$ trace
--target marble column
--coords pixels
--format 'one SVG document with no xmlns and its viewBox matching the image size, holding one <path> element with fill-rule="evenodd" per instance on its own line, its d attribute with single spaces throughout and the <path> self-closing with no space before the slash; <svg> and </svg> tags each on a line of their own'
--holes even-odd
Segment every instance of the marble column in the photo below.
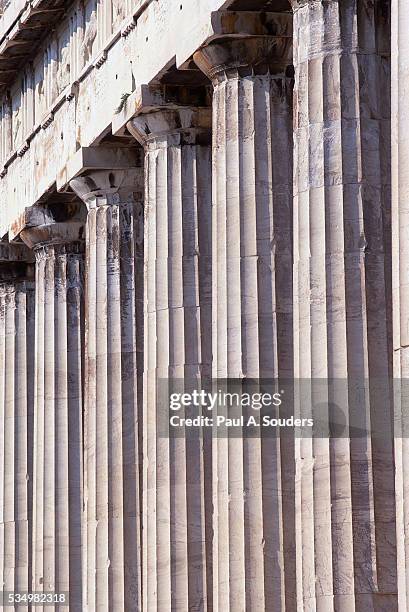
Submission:
<svg viewBox="0 0 409 612">
<path fill-rule="evenodd" d="M 294 0 L 294 64 L 295 68 L 294 117 L 295 142 L 294 163 L 294 276 L 295 375 L 299 379 L 312 380 L 310 401 L 315 405 L 311 416 L 324 422 L 334 416 L 333 406 L 345 430 L 339 435 L 315 435 L 296 440 L 297 476 L 297 596 L 299 608 L 306 611 L 335 610 L 346 612 L 370 610 L 397 610 L 396 551 L 391 393 L 390 378 L 392 369 L 391 320 L 390 156 L 390 83 L 389 6 L 386 2 Z M 319 386 L 319 378 L 330 381 L 328 387 Z"/>
<path fill-rule="evenodd" d="M 157 397 L 160 381 L 180 380 L 179 391 L 205 387 L 210 375 L 211 361 L 211 108 L 165 105 L 140 112 L 128 125 L 128 129 L 145 148 L 145 280 L 144 455 L 143 507 L 144 537 L 143 542 L 144 592 L 143 611 L 165 611 L 211 610 L 211 495 L 211 450 L 208 435 L 192 436 L 187 430 L 181 438 L 166 437 L 162 435 Z M 169 417 L 164 406 L 163 422 Z"/>
<path fill-rule="evenodd" d="M 394 359 L 393 370 L 396 393 L 395 400 L 395 439 L 397 530 L 398 602 L 400 610 L 407 609 L 409 604 L 409 403 L 408 383 L 409 373 L 409 195 L 408 186 L 409 142 L 409 118 L 407 104 L 409 93 L 409 39 L 407 35 L 409 24 L 409 5 L 402 0 L 392 3 L 392 48 L 396 50 L 392 58 L 392 223 L 393 291 L 393 325 Z"/>
<path fill-rule="evenodd" d="M 35 346 L 30 347 L 35 354 L 34 476 L 33 487 L 33 591 L 70 592 L 70 611 L 82 611 L 82 596 L 81 523 L 83 499 L 82 466 L 82 426 L 83 400 L 82 396 L 83 338 L 83 277 L 84 243 L 82 239 L 83 221 L 53 222 L 51 216 L 45 224 L 26 228 L 21 231 L 20 237 L 35 253 L 36 264 L 35 281 Z M 60 610 L 68 610 L 68 606 L 62 606 Z"/>
<path fill-rule="evenodd" d="M 139 451 L 139 434 L 141 391 L 140 379 L 143 344 L 143 329 L 141 311 L 143 288 L 143 212 L 141 190 L 141 170 L 136 168 L 131 170 L 98 170 L 72 180 L 69 185 L 88 206 L 86 230 L 86 384 L 84 437 L 85 451 L 86 493 L 85 503 L 86 521 L 85 563 L 87 568 L 85 608 L 89 610 L 140 611 L 141 601 Z"/>
<path fill-rule="evenodd" d="M 292 378 L 292 139 L 291 126 L 292 82 L 288 66 L 291 62 L 291 17 L 287 15 L 251 13 L 247 23 L 255 28 L 237 38 L 233 35 L 210 43 L 194 55 L 195 62 L 213 82 L 213 377 L 217 379 L 258 379 L 261 389 L 264 379 Z M 242 436 L 232 433 L 223 438 L 215 437 L 213 447 L 214 563 L 214 605 L 216 610 L 259 611 L 295 610 L 293 443 L 291 437 L 281 446 L 280 435 L 249 438 L 244 432 Z"/>
<path fill-rule="evenodd" d="M 34 268 L 32 255 L 25 245 L 0 242 L 0 492 L 0 577 L 1 591 L 27 591 L 31 589 L 32 562 L 31 552 L 32 548 L 33 437 L 34 370 Z M 4 610 L 14 610 L 14 606 L 4 606 Z M 28 606 L 22 606 L 21 610 L 28 610 Z"/>
</svg>

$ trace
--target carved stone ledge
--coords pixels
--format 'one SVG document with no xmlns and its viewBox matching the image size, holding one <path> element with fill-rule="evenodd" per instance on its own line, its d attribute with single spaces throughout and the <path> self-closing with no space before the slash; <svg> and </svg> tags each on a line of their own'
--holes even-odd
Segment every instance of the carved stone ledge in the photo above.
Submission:
<svg viewBox="0 0 409 612">
<path fill-rule="evenodd" d="M 21 238 L 28 247 L 34 249 L 48 245 L 65 245 L 82 241 L 84 237 L 84 223 L 79 221 L 70 221 L 61 223 L 57 222 L 41 226 L 26 228 L 20 234 Z"/>
<path fill-rule="evenodd" d="M 194 54 L 193 59 L 201 71 L 212 80 L 232 76 L 237 73 L 241 76 L 256 74 L 282 74 L 292 62 L 292 15 L 287 13 L 218 11 L 212 14 L 212 24 L 214 33 L 205 45 Z"/>
<path fill-rule="evenodd" d="M 78 95 L 79 88 L 79 84 L 78 81 L 74 81 L 70 86 L 70 89 L 65 98 L 68 102 Z"/>
<path fill-rule="evenodd" d="M 41 124 L 42 129 L 46 129 L 53 121 L 54 119 L 54 115 L 52 112 L 47 115 L 47 116 Z"/>
<path fill-rule="evenodd" d="M 105 62 L 108 56 L 107 50 L 103 50 L 99 56 L 96 59 L 93 64 L 96 69 L 100 68 Z"/>
<path fill-rule="evenodd" d="M 55 225 L 57 223 L 78 222 L 84 226 L 86 218 L 86 211 L 81 202 L 72 202 L 64 204 L 58 203 L 49 203 L 45 205 L 39 205 L 26 208 L 19 216 L 9 228 L 9 239 L 14 241 L 17 237 L 21 237 L 23 231 L 35 228 Z"/>
<path fill-rule="evenodd" d="M 115 135 L 122 135 L 126 125 L 133 117 L 142 113 L 147 113 L 156 111 L 159 109 L 165 108 L 178 110 L 182 107 L 201 108 L 211 106 L 211 88 L 207 86 L 163 85 L 152 85 L 142 84 L 128 97 L 122 109 L 112 118 L 112 133 Z"/>
<path fill-rule="evenodd" d="M 21 62 L 29 61 L 35 48 L 40 40 L 44 40 L 46 36 L 50 31 L 61 19 L 64 14 L 65 8 L 63 0 L 56 0 L 52 4 L 46 0 L 38 0 L 29 2 L 10 2 L 1 13 L 2 24 L 0 38 L 0 56 L 4 59 L 10 59 L 14 64 L 6 73 L 0 84 L 0 90 L 4 90 L 8 84 L 14 81 L 21 68 Z"/>
<path fill-rule="evenodd" d="M 126 124 L 129 131 L 140 144 L 144 146 L 154 140 L 173 137 L 175 145 L 184 144 L 210 144 L 212 120 L 210 91 L 206 87 L 166 86 L 151 88 L 142 85 L 141 91 L 147 91 L 146 96 L 141 96 L 140 101 L 133 118 Z"/>
<path fill-rule="evenodd" d="M 203 47 L 194 54 L 194 60 L 198 67 L 212 80 L 233 76 L 237 73 L 241 76 L 263 74 L 284 74 L 287 68 L 292 62 L 292 43 L 290 39 L 265 36 L 256 36 L 245 38 L 241 37 L 226 39 L 222 41 L 214 41 Z"/>
<path fill-rule="evenodd" d="M 26 140 L 17 152 L 18 157 L 22 157 L 25 153 L 30 147 L 30 145 L 29 141 Z"/>
<path fill-rule="evenodd" d="M 141 173 L 136 169 L 118 170 L 109 169 L 92 171 L 71 180 L 69 184 L 72 189 L 76 194 L 86 205 L 90 209 L 99 206 L 133 202 L 142 202 L 143 198 L 143 179 Z"/>
<path fill-rule="evenodd" d="M 211 108 L 193 108 L 189 107 L 171 108 L 164 107 L 146 112 L 142 112 L 131 120 L 127 125 L 129 131 L 137 141 L 144 145 L 155 139 L 173 136 L 175 140 L 175 144 L 210 144 L 210 138 L 212 119 Z"/>
<path fill-rule="evenodd" d="M 122 28 L 121 32 L 121 36 L 123 37 L 127 37 L 130 33 L 136 26 L 137 23 L 135 17 L 132 17 L 130 21 Z"/>
<path fill-rule="evenodd" d="M 83 241 L 86 216 L 86 212 L 83 206 L 78 203 L 72 203 L 64 206 L 60 205 L 37 206 L 26 209 L 24 219 L 20 218 L 18 232 L 20 239 L 31 249 L 35 249 L 42 245 L 51 244 L 67 244 Z"/>
</svg>

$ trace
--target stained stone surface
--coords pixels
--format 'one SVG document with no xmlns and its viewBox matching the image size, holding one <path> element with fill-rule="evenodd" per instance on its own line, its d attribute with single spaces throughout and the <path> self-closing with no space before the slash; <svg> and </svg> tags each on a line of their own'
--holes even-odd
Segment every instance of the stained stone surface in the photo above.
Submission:
<svg viewBox="0 0 409 612">
<path fill-rule="evenodd" d="M 2 589 L 12 591 L 28 591 L 31 587 L 32 565 L 32 535 L 33 447 L 34 389 L 34 353 L 32 349 L 34 341 L 34 285 L 32 271 L 27 270 L 27 274 L 0 284 L 0 353 L 1 375 L 0 379 L 1 415 L 0 471 L 1 475 L 1 484 L 0 561 L 0 570 Z M 4 606 L 4 610 L 14 610 L 14 606 Z M 21 610 L 28 610 L 28 606 L 23 606 Z"/>
<path fill-rule="evenodd" d="M 36 270 L 35 275 L 35 320 L 34 369 L 35 381 L 33 430 L 34 444 L 33 495 L 33 518 L 32 589 L 36 591 L 70 592 L 70 610 L 81 610 L 82 594 L 81 525 L 81 507 L 83 502 L 82 451 L 82 400 L 83 302 L 83 259 L 84 243 L 75 241 L 70 243 L 52 242 L 53 228 L 49 225 L 45 231 L 41 226 L 24 230 L 23 236 L 28 243 L 35 245 Z M 60 610 L 68 610 L 68 606 L 61 606 Z M 45 232 L 49 240 L 43 242 Z"/>
<path fill-rule="evenodd" d="M 400 0 L 392 5 L 392 44 L 395 51 L 392 55 L 392 76 L 391 80 L 392 102 L 392 248 L 393 274 L 393 337 L 394 359 L 393 370 L 395 379 L 405 381 L 402 385 L 396 384 L 395 403 L 395 466 L 397 541 L 398 597 L 398 610 L 404 610 L 408 607 L 409 587 L 408 573 L 409 565 L 409 551 L 407 534 L 409 529 L 408 482 L 408 459 L 409 455 L 407 394 L 403 385 L 408 377 L 409 366 L 408 337 L 408 258 L 409 254 L 408 229 L 408 190 L 407 171 L 409 156 L 409 140 L 407 106 L 409 88 L 408 38 L 405 34 L 409 20 L 409 6 Z"/>
<path fill-rule="evenodd" d="M 70 590 L 70 611 L 175 612 L 407 612 L 409 594 L 407 397 L 391 378 L 408 378 L 408 184 L 409 12 L 407 0 L 135 0 L 53 2 L 11 0 L 0 20 L 0 569 L 0 590 Z M 163 418 L 157 392 L 162 379 L 183 379 L 186 390 L 208 384 L 210 379 L 310 379 L 310 401 L 324 408 L 324 426 L 337 405 L 346 428 L 345 435 L 296 437 L 291 429 L 271 437 L 216 436 L 167 438 L 158 435 Z M 287 401 L 297 416 L 309 411 L 298 392 Z M 342 380 L 341 390 L 318 387 L 321 380 Z"/>
<path fill-rule="evenodd" d="M 296 441 L 297 482 L 297 598 L 305 610 L 326 609 L 349 610 L 397 610 L 396 547 L 392 413 L 391 395 L 387 388 L 392 370 L 391 319 L 391 298 L 390 112 L 389 95 L 390 61 L 387 7 L 381 3 L 351 2 L 294 3 L 294 64 L 295 68 L 294 115 L 294 263 L 295 376 L 302 378 L 338 378 L 348 381 L 348 397 L 330 397 L 329 401 L 342 402 L 346 421 L 357 416 L 365 434 L 357 438 L 309 439 Z M 369 381 L 362 398 L 353 394 L 353 387 Z M 382 394 L 376 392 L 378 381 L 382 381 Z"/>
<path fill-rule="evenodd" d="M 210 377 L 212 353 L 211 336 L 211 188 L 210 108 L 159 107 L 151 112 L 142 112 L 133 119 L 127 128 L 145 147 L 145 303 L 144 317 L 145 329 L 143 462 L 145 466 L 143 478 L 144 507 L 143 576 L 146 609 L 179 610 L 205 609 L 211 605 L 211 500 L 205 493 L 211 479 L 211 449 L 208 439 L 193 438 L 187 431 L 185 439 L 159 439 L 157 396 L 160 379 L 186 379 L 186 390 L 202 385 Z"/>
<path fill-rule="evenodd" d="M 111 172 L 100 170 L 71 180 L 71 186 L 87 205 L 89 210 L 86 227 L 86 313 L 84 453 L 86 476 L 85 509 L 86 533 L 84 543 L 86 586 L 85 604 L 89 610 L 111 610 L 135 611 L 140 609 L 141 601 L 139 450 L 142 415 L 140 409 L 143 335 L 142 304 L 143 274 L 143 221 L 137 171 L 121 171 Z"/>
<path fill-rule="evenodd" d="M 284 76 L 289 58 L 283 39 L 264 37 L 210 43 L 195 55 L 195 62 L 213 79 L 213 257 L 213 377 L 246 379 L 292 377 L 292 203 L 291 120 L 292 90 L 290 80 Z M 216 608 L 281 610 L 294 608 L 295 575 L 294 558 L 295 550 L 292 475 L 293 467 L 292 445 L 282 448 L 278 436 L 268 439 L 215 439 L 213 443 L 214 465 L 213 493 L 214 517 L 214 604 Z"/>
</svg>

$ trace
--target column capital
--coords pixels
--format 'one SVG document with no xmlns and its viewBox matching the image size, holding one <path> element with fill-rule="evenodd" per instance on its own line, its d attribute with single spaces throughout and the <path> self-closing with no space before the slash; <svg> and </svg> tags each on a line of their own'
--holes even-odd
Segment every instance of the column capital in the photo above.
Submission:
<svg viewBox="0 0 409 612">
<path fill-rule="evenodd" d="M 292 63 L 292 15 L 286 13 L 240 12 L 221 11 L 212 14 L 212 23 L 215 34 L 205 45 L 194 54 L 193 58 L 198 67 L 213 81 L 239 74 L 240 76 L 262 74 L 283 74 L 288 65 Z"/>
<path fill-rule="evenodd" d="M 181 145 L 186 144 L 209 144 L 212 123 L 211 106 L 211 93 L 208 87 L 169 86 L 165 85 L 152 87 L 142 86 L 140 91 L 145 93 L 140 96 L 134 117 L 126 123 L 128 130 L 141 145 L 145 146 L 153 141 L 166 140 L 167 144 Z"/>
<path fill-rule="evenodd" d="M 107 169 L 88 172 L 71 180 L 69 184 L 72 189 L 76 194 L 86 205 L 88 209 L 94 208 L 98 206 L 128 203 L 142 201 L 143 185 L 143 169 L 139 168 L 134 168 L 125 170 Z"/>
<path fill-rule="evenodd" d="M 168 144 L 182 145 L 185 144 L 209 144 L 212 123 L 211 108 L 176 107 L 171 108 L 165 106 L 148 112 L 143 112 L 128 122 L 127 127 L 129 131 L 139 143 L 145 146 L 153 141 L 162 140 L 167 140 Z"/>
<path fill-rule="evenodd" d="M 24 223 L 19 234 L 22 241 L 31 249 L 37 250 L 42 247 L 46 248 L 51 245 L 57 246 L 65 252 L 70 252 L 71 248 L 75 252 L 81 249 L 77 244 L 82 242 L 84 237 L 84 227 L 86 214 L 81 204 L 76 202 L 63 205 L 57 205 L 37 206 L 26 209 L 25 214 Z"/>
<path fill-rule="evenodd" d="M 34 270 L 33 266 L 34 258 L 33 252 L 23 243 L 12 243 L 5 241 L 0 241 L 0 283 L 22 279 L 32 279 L 34 276 Z"/>
</svg>

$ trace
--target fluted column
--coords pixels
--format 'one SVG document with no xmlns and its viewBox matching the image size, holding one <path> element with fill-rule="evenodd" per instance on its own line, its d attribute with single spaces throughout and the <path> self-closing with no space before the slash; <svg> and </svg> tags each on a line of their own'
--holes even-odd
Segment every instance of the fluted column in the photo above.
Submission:
<svg viewBox="0 0 409 612">
<path fill-rule="evenodd" d="M 312 381 L 310 401 L 321 405 L 312 409 L 312 416 L 323 421 L 331 417 L 334 404 L 345 426 L 342 435 L 314 436 L 297 440 L 297 605 L 304 610 L 336 610 L 345 612 L 371 610 L 397 610 L 396 551 L 391 395 L 390 380 L 392 360 L 391 325 L 390 155 L 389 150 L 390 111 L 389 97 L 390 59 L 388 2 L 355 0 L 327 2 L 294 0 L 294 52 L 295 80 L 294 127 L 295 131 L 294 270 L 295 377 Z M 319 379 L 328 379 L 328 388 L 319 387 Z M 300 410 L 308 411 L 305 394 Z M 336 389 L 333 383 L 336 378 L 342 385 Z"/>
<path fill-rule="evenodd" d="M 83 502 L 82 479 L 82 418 L 83 296 L 83 262 L 84 244 L 82 240 L 83 222 L 76 220 L 59 223 L 59 221 L 23 229 L 21 236 L 28 246 L 34 249 L 36 258 L 35 291 L 36 314 L 35 321 L 35 356 L 35 390 L 33 516 L 33 591 L 70 592 L 70 611 L 82 611 L 81 519 Z M 69 610 L 66 604 L 60 610 Z"/>
<path fill-rule="evenodd" d="M 409 155 L 409 119 L 407 102 L 409 94 L 409 39 L 407 35 L 409 24 L 409 4 L 403 0 L 392 2 L 392 37 L 391 44 L 395 52 L 392 57 L 392 234 L 393 272 L 393 319 L 394 365 L 393 369 L 395 388 L 395 438 L 397 530 L 398 597 L 399 610 L 408 609 L 409 595 L 409 397 L 408 390 L 409 368 L 409 213 L 408 171 Z"/>
<path fill-rule="evenodd" d="M 141 318 L 141 308 L 143 285 L 143 212 L 141 194 L 140 169 L 126 170 L 100 170 L 72 180 L 70 185 L 87 205 L 86 246 L 86 407 L 85 418 L 86 522 L 86 544 L 85 561 L 87 569 L 85 610 L 138 612 L 141 606 L 139 489 L 138 424 L 141 419 L 140 357 L 143 349 L 143 328 Z"/>
<path fill-rule="evenodd" d="M 264 379 L 292 378 L 292 171 L 291 115 L 292 81 L 287 76 L 287 65 L 291 63 L 291 16 L 266 13 L 263 18 L 252 12 L 246 21 L 256 29 L 238 38 L 233 35 L 211 43 L 195 54 L 194 60 L 213 82 L 213 377 L 217 379 L 259 379 L 261 387 Z M 294 541 L 293 444 L 290 438 L 281 449 L 280 435 L 249 438 L 227 433 L 225 439 L 215 437 L 213 445 L 214 565 L 214 609 L 230 611 L 295 610 L 294 593 L 295 588 Z M 226 12 L 226 23 L 235 23 Z"/>
<path fill-rule="evenodd" d="M 23 244 L 0 243 L 0 492 L 0 578 L 2 591 L 27 591 L 31 589 L 32 560 L 32 514 L 33 462 L 34 343 L 34 268 L 32 254 Z M 15 606 L 5 606 L 4 610 L 13 611 Z M 28 606 L 23 606 L 21 610 L 28 610 Z"/>
<path fill-rule="evenodd" d="M 157 400 L 159 379 L 183 381 L 185 391 L 203 387 L 210 376 L 211 364 L 211 156 L 210 142 L 211 110 L 205 107 L 178 107 L 168 108 L 164 105 L 141 113 L 128 124 L 128 129 L 145 146 L 145 285 L 144 454 L 143 507 L 144 535 L 143 543 L 144 589 L 143 610 L 151 612 L 206 610 L 211 609 L 211 497 L 204 492 L 211 480 L 211 450 L 208 437 L 190 436 L 188 431 L 182 438 L 165 438 L 161 432 Z"/>
</svg>

